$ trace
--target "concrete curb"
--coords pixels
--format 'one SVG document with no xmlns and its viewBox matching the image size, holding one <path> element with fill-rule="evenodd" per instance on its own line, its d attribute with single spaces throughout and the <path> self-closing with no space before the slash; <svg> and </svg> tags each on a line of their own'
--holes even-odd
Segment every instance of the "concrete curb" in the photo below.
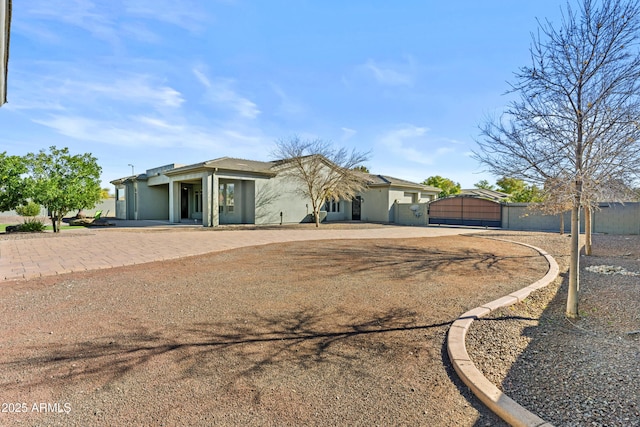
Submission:
<svg viewBox="0 0 640 427">
<path fill-rule="evenodd" d="M 524 300 L 531 292 L 549 285 L 559 274 L 558 262 L 545 251 L 534 246 L 502 239 L 496 239 L 529 247 L 537 251 L 546 258 L 549 265 L 549 270 L 543 278 L 520 290 L 471 310 L 460 316 L 450 327 L 447 338 L 447 349 L 449 357 L 457 374 L 462 380 L 485 405 L 510 425 L 518 427 L 552 427 L 552 425 L 526 409 L 502 392 L 481 373 L 472 362 L 467 352 L 465 342 L 466 334 L 474 320 L 487 315 L 496 309 L 508 306 Z"/>
</svg>

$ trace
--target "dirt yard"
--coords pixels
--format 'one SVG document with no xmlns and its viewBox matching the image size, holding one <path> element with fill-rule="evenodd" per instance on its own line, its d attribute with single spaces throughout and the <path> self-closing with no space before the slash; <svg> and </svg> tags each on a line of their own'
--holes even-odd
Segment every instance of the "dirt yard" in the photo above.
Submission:
<svg viewBox="0 0 640 427">
<path fill-rule="evenodd" d="M 465 390 L 447 363 L 443 345 L 450 322 L 465 311 L 527 285 L 546 273 L 547 263 L 533 250 L 517 245 L 467 236 L 421 239 L 300 242 L 254 247 L 166 262 L 6 283 L 0 285 L 0 367 L 1 425 L 41 425 L 80 426 L 107 425 L 367 425 L 489 426 L 502 424 Z"/>
</svg>

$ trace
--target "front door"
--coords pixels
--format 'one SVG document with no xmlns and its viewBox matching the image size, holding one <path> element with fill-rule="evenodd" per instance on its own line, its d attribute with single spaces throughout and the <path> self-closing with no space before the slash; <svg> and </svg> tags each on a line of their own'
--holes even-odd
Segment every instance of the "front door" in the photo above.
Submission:
<svg viewBox="0 0 640 427">
<path fill-rule="evenodd" d="M 361 204 L 362 200 L 360 196 L 356 196 L 352 201 L 352 220 L 361 220 Z"/>
<path fill-rule="evenodd" d="M 189 218 L 189 210 L 188 199 L 189 191 L 188 187 L 183 186 L 181 190 L 181 219 L 185 219 Z"/>
</svg>

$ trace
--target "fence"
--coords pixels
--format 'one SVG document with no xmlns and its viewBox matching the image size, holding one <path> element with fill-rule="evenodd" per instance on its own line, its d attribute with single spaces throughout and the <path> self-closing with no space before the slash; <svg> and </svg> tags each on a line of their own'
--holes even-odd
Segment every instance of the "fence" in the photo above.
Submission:
<svg viewBox="0 0 640 427">
<path fill-rule="evenodd" d="M 597 209 L 592 212 L 592 232 L 597 233 L 622 235 L 629 234 L 635 235 L 640 234 L 640 202 L 629 202 L 627 203 L 600 203 Z M 501 228 L 510 230 L 533 231 L 544 231 L 559 232 L 561 224 L 560 215 L 546 215 L 532 208 L 529 204 L 521 203 L 497 204 L 501 209 Z M 416 204 L 396 203 L 394 207 L 395 223 L 405 225 L 426 225 L 433 221 L 430 217 L 429 204 L 425 203 Z M 564 232 L 570 232 L 571 222 L 571 212 L 564 212 Z M 584 232 L 584 215 L 581 211 L 580 220 L 581 232 Z M 432 201 L 431 207 L 435 206 Z"/>
<path fill-rule="evenodd" d="M 598 233 L 624 235 L 625 234 L 640 234 L 640 203 L 635 202 L 627 203 L 600 203 L 598 207 L 592 211 L 592 232 Z M 561 223 L 560 215 L 545 215 L 530 208 L 528 204 L 520 203 L 502 204 L 502 229 L 534 231 L 559 231 Z M 564 212 L 564 231 L 569 233 L 571 216 L 570 212 Z M 581 211 L 580 220 L 581 232 L 584 232 L 584 215 Z"/>
</svg>

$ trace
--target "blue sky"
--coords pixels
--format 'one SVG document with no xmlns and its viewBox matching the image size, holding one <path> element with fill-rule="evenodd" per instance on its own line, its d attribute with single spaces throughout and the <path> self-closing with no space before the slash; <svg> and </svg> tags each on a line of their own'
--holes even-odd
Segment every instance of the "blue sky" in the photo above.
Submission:
<svg viewBox="0 0 640 427">
<path fill-rule="evenodd" d="M 495 182 L 470 155 L 478 135 L 478 125 L 488 117 L 499 115 L 511 97 L 504 94 L 517 68 L 529 64 L 529 46 L 539 18 L 558 22 L 564 0 L 454 0 L 450 1 L 316 0 L 14 0 L 8 84 L 8 102 L 0 110 L 0 151 L 21 155 L 54 145 L 68 148 L 74 153 L 92 152 L 103 169 L 102 183 L 131 174 L 131 163 L 138 174 L 149 168 L 171 163 L 187 164 L 227 156 L 270 161 L 275 141 L 295 135 L 332 141 L 335 146 L 372 152 L 366 165 L 372 172 L 420 182 L 433 174 L 449 177 L 468 188 L 483 178 Z"/>
</svg>

